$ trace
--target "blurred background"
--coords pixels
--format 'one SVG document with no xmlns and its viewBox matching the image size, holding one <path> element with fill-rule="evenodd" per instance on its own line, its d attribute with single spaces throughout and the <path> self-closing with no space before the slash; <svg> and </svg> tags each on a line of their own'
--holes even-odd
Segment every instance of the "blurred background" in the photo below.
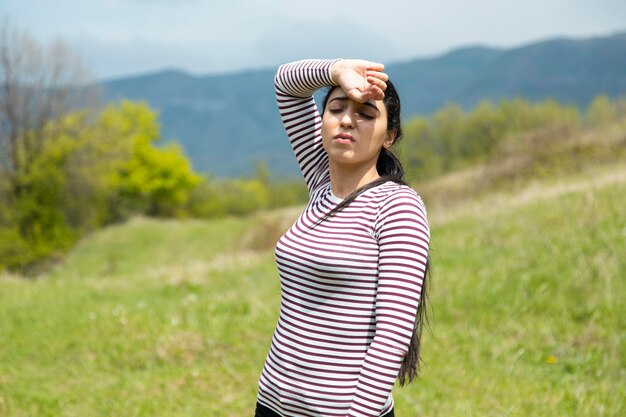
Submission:
<svg viewBox="0 0 626 417">
<path fill-rule="evenodd" d="M 200 415 L 223 416 L 252 415 L 258 378 L 277 317 L 280 290 L 272 253 L 275 242 L 297 217 L 308 197 L 279 118 L 273 93 L 273 76 L 279 64 L 303 58 L 364 58 L 384 63 L 402 98 L 405 138 L 395 147 L 410 182 L 428 206 L 432 232 L 431 332 L 425 338 L 423 376 L 415 385 L 396 390 L 397 415 L 470 416 L 584 415 L 617 416 L 626 412 L 626 310 L 620 302 L 626 293 L 626 4 L 617 0 L 495 2 L 344 1 L 292 2 L 172 0 L 61 1 L 3 0 L 0 9 L 0 416 Z"/>
</svg>

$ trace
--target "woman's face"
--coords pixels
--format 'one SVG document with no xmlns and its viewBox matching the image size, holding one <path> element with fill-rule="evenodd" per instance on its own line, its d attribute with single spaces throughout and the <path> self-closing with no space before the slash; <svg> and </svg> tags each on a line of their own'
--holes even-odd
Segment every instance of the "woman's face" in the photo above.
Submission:
<svg viewBox="0 0 626 417">
<path fill-rule="evenodd" d="M 325 110 L 322 116 L 322 132 L 323 145 L 331 162 L 347 165 L 356 165 L 371 164 L 375 165 L 380 151 L 382 147 L 388 148 L 392 143 L 394 138 L 387 131 L 387 112 L 382 100 L 371 100 L 364 103 L 360 103 L 349 99 L 343 90 L 337 86 L 331 93 L 328 99 Z"/>
</svg>

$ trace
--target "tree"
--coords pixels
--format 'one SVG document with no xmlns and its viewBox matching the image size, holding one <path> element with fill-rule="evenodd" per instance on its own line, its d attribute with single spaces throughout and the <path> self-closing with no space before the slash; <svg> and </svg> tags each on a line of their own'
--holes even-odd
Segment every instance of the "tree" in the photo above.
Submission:
<svg viewBox="0 0 626 417">
<path fill-rule="evenodd" d="M 156 113 L 149 110 L 148 105 L 126 101 L 120 104 L 118 109 L 110 106 L 109 111 L 117 111 L 119 119 L 117 124 L 124 127 L 124 133 L 132 147 L 130 158 L 115 174 L 113 187 L 119 192 L 118 208 L 122 217 L 128 212 L 144 213 L 153 216 L 175 216 L 181 214 L 194 188 L 201 182 L 201 177 L 194 173 L 188 160 L 179 146 L 173 143 L 162 147 L 154 146 L 160 139 Z"/>
<path fill-rule="evenodd" d="M 411 181 L 436 176 L 441 172 L 443 159 L 442 154 L 441 143 L 433 133 L 433 128 L 429 119 L 422 116 L 417 116 L 406 123 L 404 127 L 404 138 L 399 144 L 398 153 L 403 163 L 407 177 Z"/>
<path fill-rule="evenodd" d="M 483 100 L 467 117 L 464 124 L 465 138 L 463 152 L 464 157 L 470 162 L 474 162 L 489 154 L 497 142 L 504 137 L 507 127 L 507 121 L 499 111 L 489 102 Z"/>
<path fill-rule="evenodd" d="M 59 167 L 73 145 L 67 141 L 56 143 L 54 147 L 49 146 L 62 135 L 63 118 L 71 109 L 93 107 L 97 100 L 96 89 L 88 87 L 86 72 L 79 59 L 61 41 L 46 45 L 38 44 L 28 35 L 13 28 L 5 19 L 0 25 L 0 242 L 0 268 L 21 269 L 67 248 L 75 239 L 75 232 L 68 224 L 61 204 L 64 196 L 63 192 L 67 179 Z M 81 129 L 82 125 L 74 125 L 72 129 Z"/>
<path fill-rule="evenodd" d="M 456 104 L 449 104 L 435 113 L 433 117 L 434 135 L 441 143 L 442 168 L 445 172 L 457 167 L 456 164 L 462 153 L 463 130 L 465 115 L 461 107 Z"/>
<path fill-rule="evenodd" d="M 91 106 L 97 101 L 97 92 L 93 87 L 89 87 L 87 73 L 79 58 L 73 54 L 62 42 L 56 42 L 49 45 L 42 45 L 33 40 L 29 35 L 13 28 L 5 19 L 0 26 L 0 174 L 4 179 L 6 186 L 3 190 L 10 201 L 17 198 L 30 187 L 24 180 L 29 174 L 38 156 L 42 152 L 45 142 L 59 133 L 57 122 L 61 116 L 75 108 Z"/>
<path fill-rule="evenodd" d="M 593 126 L 605 125 L 615 121 L 618 113 L 616 109 L 616 105 L 612 103 L 608 96 L 604 95 L 600 95 L 594 99 L 592 103 L 589 106 L 586 113 L 586 122 Z"/>
</svg>

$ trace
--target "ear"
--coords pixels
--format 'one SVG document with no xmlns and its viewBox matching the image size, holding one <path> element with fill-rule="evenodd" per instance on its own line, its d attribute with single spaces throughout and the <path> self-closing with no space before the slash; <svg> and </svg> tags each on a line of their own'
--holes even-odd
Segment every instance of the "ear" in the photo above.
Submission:
<svg viewBox="0 0 626 417">
<path fill-rule="evenodd" d="M 386 150 L 387 149 L 392 146 L 392 145 L 394 142 L 397 135 L 397 131 L 396 130 L 392 130 L 387 132 L 385 141 L 383 142 L 383 146 Z"/>
</svg>

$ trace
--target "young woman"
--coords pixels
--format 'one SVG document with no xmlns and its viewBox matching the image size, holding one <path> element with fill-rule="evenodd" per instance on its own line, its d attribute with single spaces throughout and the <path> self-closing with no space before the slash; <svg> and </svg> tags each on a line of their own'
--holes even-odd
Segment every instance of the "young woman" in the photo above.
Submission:
<svg viewBox="0 0 626 417">
<path fill-rule="evenodd" d="M 370 417 L 393 416 L 392 387 L 398 377 L 403 384 L 416 376 L 425 297 L 424 288 L 428 261 L 429 231 L 425 208 L 420 197 L 403 182 L 403 169 L 388 149 L 401 137 L 399 98 L 382 65 L 362 60 L 306 60 L 282 65 L 275 78 L 275 88 L 281 117 L 310 193 L 309 203 L 296 222 L 277 243 L 276 257 L 281 283 L 281 310 L 269 352 L 260 378 L 256 417 L 295 416 L 366 416 Z M 324 85 L 330 87 L 320 116 L 312 94 Z"/>
</svg>

